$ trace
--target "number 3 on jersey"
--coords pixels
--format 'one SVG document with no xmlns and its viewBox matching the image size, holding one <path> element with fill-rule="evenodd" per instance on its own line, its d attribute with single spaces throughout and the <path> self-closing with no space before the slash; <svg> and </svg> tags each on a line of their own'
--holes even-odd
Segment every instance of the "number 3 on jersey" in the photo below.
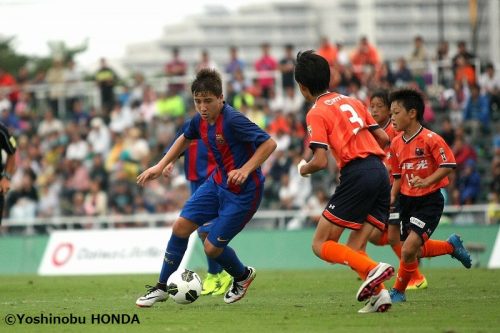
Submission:
<svg viewBox="0 0 500 333">
<path fill-rule="evenodd" d="M 340 110 L 344 112 L 348 112 L 352 115 L 349 119 L 349 120 L 353 125 L 353 127 L 356 126 L 352 131 L 356 135 L 359 131 L 361 129 L 365 126 L 363 121 L 358 115 L 355 110 L 351 105 L 347 104 L 341 104 L 339 108 L 340 108 Z M 355 125 L 359 124 L 359 126 Z"/>
</svg>

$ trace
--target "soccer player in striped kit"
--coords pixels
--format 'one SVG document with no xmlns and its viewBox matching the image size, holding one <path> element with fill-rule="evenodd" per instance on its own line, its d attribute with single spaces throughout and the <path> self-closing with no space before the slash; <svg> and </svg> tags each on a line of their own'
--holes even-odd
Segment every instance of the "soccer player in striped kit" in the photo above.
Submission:
<svg viewBox="0 0 500 333">
<path fill-rule="evenodd" d="M 205 181 L 215 169 L 217 164 L 211 150 L 209 150 L 202 140 L 193 140 L 184 154 L 184 173 L 186 178 L 190 184 L 191 192 L 192 196 L 196 191 Z M 206 255 L 207 260 L 208 270 L 206 277 L 203 280 L 203 287 L 201 295 L 211 295 L 216 296 L 224 294 L 228 289 L 232 282 L 232 278 L 228 273 L 223 270 L 222 266 L 213 259 Z M 212 222 L 210 221 L 205 223 L 197 229 L 199 238 L 204 241 L 211 228 Z M 167 178 L 170 177 L 175 163 L 170 163 L 163 171 L 163 176 Z M 189 120 L 183 126 L 176 139 L 189 127 Z M 170 147 L 163 152 L 166 154 Z"/>
<path fill-rule="evenodd" d="M 150 308 L 155 302 L 167 300 L 166 282 L 169 276 L 177 270 L 186 250 L 190 234 L 208 221 L 213 222 L 204 244 L 205 253 L 219 263 L 233 278 L 232 286 L 224 296 L 224 303 L 233 303 L 243 298 L 256 275 L 256 269 L 243 264 L 228 244 L 246 225 L 258 209 L 262 198 L 264 178 L 260 167 L 276 148 L 277 144 L 270 136 L 242 114 L 224 102 L 222 90 L 222 81 L 218 72 L 211 69 L 201 69 L 190 87 L 197 112 L 182 135 L 177 139 L 164 157 L 155 165 L 146 170 L 137 177 L 137 182 L 141 187 L 150 180 L 158 178 L 168 164 L 176 160 L 189 146 L 192 140 L 202 140 L 212 152 L 217 164 L 215 171 L 210 176 L 196 191 L 186 203 L 174 224 L 172 234 L 167 246 L 158 283 L 149 289 L 145 295 L 136 301 L 136 305 Z"/>
</svg>

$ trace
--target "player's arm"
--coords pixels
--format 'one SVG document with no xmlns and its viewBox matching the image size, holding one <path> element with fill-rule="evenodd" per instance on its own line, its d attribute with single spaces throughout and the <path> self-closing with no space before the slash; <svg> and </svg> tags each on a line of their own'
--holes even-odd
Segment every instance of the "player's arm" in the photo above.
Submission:
<svg viewBox="0 0 500 333">
<path fill-rule="evenodd" d="M 328 154 L 327 149 L 323 148 L 316 148 L 313 153 L 313 157 L 309 162 L 301 161 L 298 168 L 301 176 L 306 177 L 311 174 L 326 168 L 328 165 Z"/>
<path fill-rule="evenodd" d="M 372 134 L 381 148 L 385 150 L 390 144 L 390 139 L 386 132 L 381 128 L 379 127 L 371 131 Z"/>
<path fill-rule="evenodd" d="M 191 141 L 182 134 L 174 143 L 167 153 L 164 156 L 157 164 L 149 168 L 142 173 L 137 177 L 137 184 L 143 186 L 147 181 L 155 179 L 159 177 L 167 166 L 177 160 L 180 155 L 187 149 Z"/>
<path fill-rule="evenodd" d="M 397 177 L 399 178 L 394 178 L 394 180 L 391 188 L 390 201 L 390 206 L 392 207 L 396 201 L 397 198 L 400 192 L 401 184 L 401 178 Z"/>
<path fill-rule="evenodd" d="M 255 170 L 262 165 L 276 148 L 277 144 L 274 139 L 270 138 L 260 144 L 253 155 L 241 168 L 232 170 L 228 174 L 228 183 L 231 183 L 239 185 L 244 183 L 247 179 L 249 174 Z"/>
<path fill-rule="evenodd" d="M 429 176 L 425 178 L 422 178 L 418 176 L 414 176 L 409 180 L 409 184 L 413 187 L 420 188 L 425 188 L 437 183 L 447 176 L 452 172 L 451 168 L 444 167 L 440 167 L 433 173 Z"/>
</svg>

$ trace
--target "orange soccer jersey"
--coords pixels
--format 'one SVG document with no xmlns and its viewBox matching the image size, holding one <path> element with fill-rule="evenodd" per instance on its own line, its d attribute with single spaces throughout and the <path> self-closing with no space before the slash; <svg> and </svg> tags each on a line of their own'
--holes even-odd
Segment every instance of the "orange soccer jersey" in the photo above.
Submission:
<svg viewBox="0 0 500 333">
<path fill-rule="evenodd" d="M 307 115 L 306 118 L 310 140 L 310 147 L 314 149 L 319 147 L 327 149 L 330 147 L 333 155 L 340 169 L 350 161 L 359 158 L 364 158 L 370 155 L 376 155 L 382 159 L 386 156 L 369 130 L 378 128 L 379 126 L 361 102 L 353 98 L 335 93 L 330 92 L 319 96 Z"/>
<path fill-rule="evenodd" d="M 456 168 L 455 158 L 450 148 L 442 138 L 437 134 L 422 127 L 414 136 L 407 140 L 403 136 L 402 132 L 392 141 L 389 156 L 389 162 L 391 167 L 392 173 L 395 178 L 401 177 L 401 185 L 400 192 L 405 195 L 410 196 L 422 196 L 436 191 L 448 185 L 449 181 L 447 177 L 443 178 L 437 183 L 425 188 L 416 188 L 410 186 L 409 181 L 413 176 L 418 176 L 423 179 L 431 175 L 439 168 Z"/>
</svg>

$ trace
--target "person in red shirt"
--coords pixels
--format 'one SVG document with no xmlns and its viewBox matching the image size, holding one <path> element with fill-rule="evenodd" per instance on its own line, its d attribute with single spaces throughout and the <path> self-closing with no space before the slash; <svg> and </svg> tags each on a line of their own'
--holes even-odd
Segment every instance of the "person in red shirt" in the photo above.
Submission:
<svg viewBox="0 0 500 333">
<path fill-rule="evenodd" d="M 392 208 L 387 228 L 382 231 L 375 228 L 370 236 L 370 242 L 375 245 L 382 246 L 389 244 L 392 248 L 395 254 L 400 258 L 401 256 L 400 225 L 399 214 L 396 209 L 399 207 L 399 200 L 397 200 Z M 378 90 L 373 93 L 370 99 L 370 111 L 374 119 L 387 134 L 391 142 L 398 134 L 391 122 L 391 115 L 390 110 L 389 95 L 387 90 Z M 428 284 L 425 276 L 421 274 L 417 268 L 411 280 L 408 285 L 407 289 L 423 289 L 427 288 Z M 393 182 L 393 178 L 390 172 L 390 167 L 386 162 L 386 167 L 388 168 L 391 185 Z M 387 146 L 384 153 L 389 154 L 389 146 Z"/>
<path fill-rule="evenodd" d="M 305 177 L 328 166 L 328 149 L 337 162 L 340 173 L 340 182 L 318 222 L 312 244 L 313 252 L 320 258 L 328 262 L 348 265 L 364 280 L 357 293 L 358 302 L 370 299 L 359 313 L 386 312 L 391 305 L 390 295 L 382 283 L 394 274 L 394 268 L 388 264 L 375 262 L 363 252 L 370 234 L 374 228 L 384 229 L 389 216 L 390 184 L 387 170 L 382 161 L 386 157 L 383 149 L 389 142 L 388 136 L 379 126 L 361 102 L 353 98 L 328 91 L 330 76 L 330 68 L 328 62 L 321 56 L 310 50 L 298 53 L 295 71 L 295 78 L 303 95 L 308 102 L 315 103 L 306 115 L 307 128 L 309 135 L 309 146 L 313 152 L 312 158 L 307 162 L 303 159 L 298 165 L 298 172 Z M 339 243 L 339 239 L 345 228 L 352 229 L 346 245 Z"/>
<path fill-rule="evenodd" d="M 278 69 L 278 63 L 274 57 L 270 53 L 270 49 L 271 47 L 269 43 L 264 43 L 261 45 L 262 51 L 262 56 L 255 62 L 254 66 L 257 73 L 258 79 L 259 84 L 262 89 L 262 97 L 266 99 L 270 98 L 271 91 L 275 86 L 275 73 Z"/>
<path fill-rule="evenodd" d="M 463 245 L 462 240 L 458 235 L 452 234 L 447 241 L 433 240 L 429 239 L 437 227 L 444 208 L 444 199 L 440 189 L 448 185 L 448 176 L 456 166 L 455 158 L 450 148 L 439 135 L 423 127 L 424 99 L 420 93 L 411 89 L 401 89 L 390 94 L 392 120 L 395 130 L 402 132 L 392 141 L 388 158 L 394 180 L 391 192 L 391 204 L 395 201 L 396 196 L 400 193 L 400 206 L 401 236 L 402 244 L 400 265 L 396 281 L 390 292 L 392 302 L 406 302 L 405 290 L 418 265 L 418 258 L 438 256 L 448 254 L 460 261 L 467 268 L 471 268 L 471 260 L 470 255 Z"/>
</svg>

